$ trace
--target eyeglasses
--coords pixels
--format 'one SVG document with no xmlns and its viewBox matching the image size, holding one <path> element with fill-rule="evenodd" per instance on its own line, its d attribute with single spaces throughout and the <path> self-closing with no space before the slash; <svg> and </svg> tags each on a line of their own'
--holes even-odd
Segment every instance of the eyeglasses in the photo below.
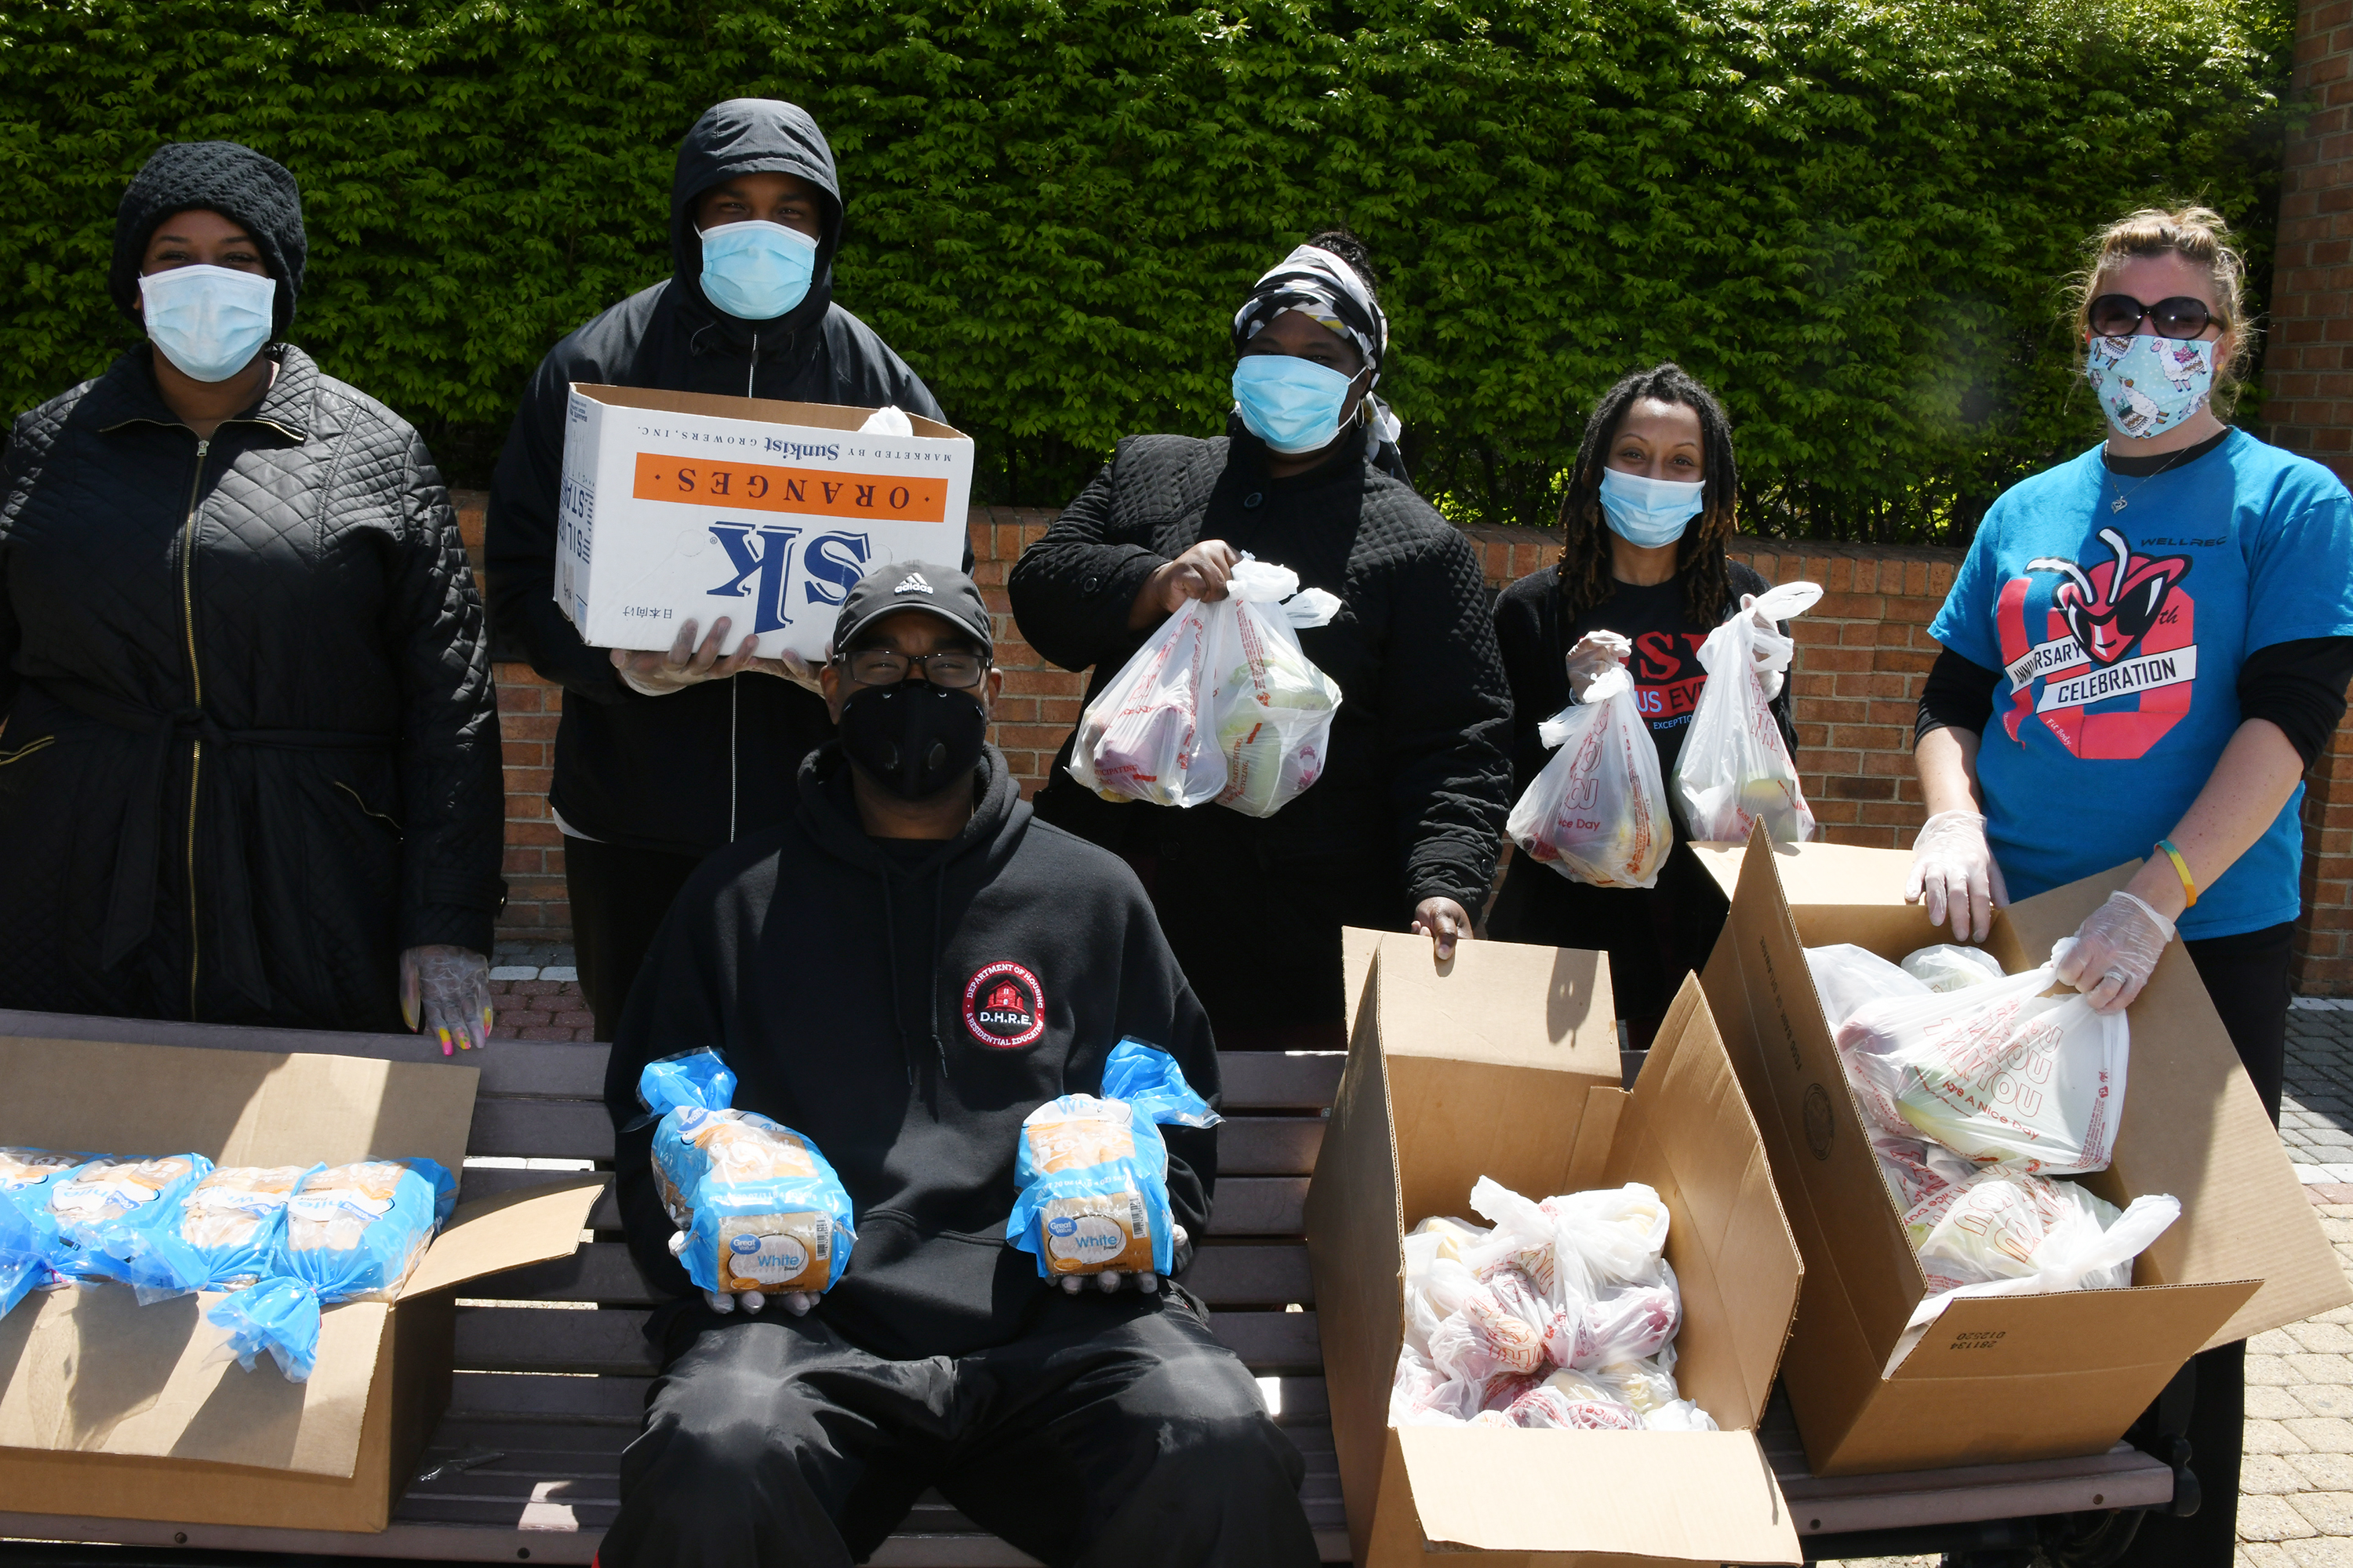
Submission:
<svg viewBox="0 0 2353 1568">
<path fill-rule="evenodd" d="M 2210 325 L 2220 324 L 2207 303 L 2191 296 L 2172 296 L 2148 305 L 2129 295 L 2114 293 L 2099 296 L 2089 302 L 2086 321 L 2094 334 L 2108 337 L 2134 336 L 2142 320 L 2150 320 L 2160 335 L 2183 341 L 2200 337 Z"/>
<path fill-rule="evenodd" d="M 924 680 L 934 686 L 959 691 L 978 685 L 990 662 L 985 656 L 966 649 L 952 649 L 918 656 L 910 656 L 889 648 L 854 650 L 836 660 L 859 684 L 876 686 L 903 683 L 912 669 L 920 669 Z"/>
</svg>

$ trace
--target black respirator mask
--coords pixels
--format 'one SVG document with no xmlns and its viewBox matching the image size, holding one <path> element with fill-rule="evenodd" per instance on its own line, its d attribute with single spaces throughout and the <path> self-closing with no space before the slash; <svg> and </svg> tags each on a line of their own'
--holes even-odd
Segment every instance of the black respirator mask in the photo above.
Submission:
<svg viewBox="0 0 2353 1568">
<path fill-rule="evenodd" d="M 906 800 L 923 800 L 946 789 L 979 764 L 986 741 L 987 714 L 971 692 L 945 689 L 916 679 L 887 686 L 861 688 L 844 703 L 838 731 L 845 753 L 871 779 L 894 796 Z"/>
</svg>

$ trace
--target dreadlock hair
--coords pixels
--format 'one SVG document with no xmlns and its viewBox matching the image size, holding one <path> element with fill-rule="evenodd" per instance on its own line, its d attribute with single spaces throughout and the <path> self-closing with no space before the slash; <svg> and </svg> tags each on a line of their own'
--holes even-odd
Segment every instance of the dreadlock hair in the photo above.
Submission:
<svg viewBox="0 0 2353 1568">
<path fill-rule="evenodd" d="M 1599 499 L 1600 474 L 1621 421 L 1634 404 L 1644 399 L 1692 408 L 1701 426 L 1704 486 L 1702 509 L 1677 544 L 1677 569 L 1689 615 L 1704 625 L 1721 620 L 1732 600 L 1725 563 L 1725 542 L 1733 530 L 1737 495 L 1736 464 L 1729 421 L 1716 397 L 1672 361 L 1625 376 L 1603 396 L 1586 426 L 1559 514 L 1565 545 L 1557 569 L 1564 614 L 1571 619 L 1607 601 L 1616 591 L 1610 569 L 1610 539 Z"/>
<path fill-rule="evenodd" d="M 1365 241 L 1345 227 L 1335 227 L 1313 233 L 1302 240 L 1303 244 L 1328 251 L 1345 262 L 1363 282 L 1367 294 L 1378 302 L 1378 286 L 1369 249 Z"/>
</svg>

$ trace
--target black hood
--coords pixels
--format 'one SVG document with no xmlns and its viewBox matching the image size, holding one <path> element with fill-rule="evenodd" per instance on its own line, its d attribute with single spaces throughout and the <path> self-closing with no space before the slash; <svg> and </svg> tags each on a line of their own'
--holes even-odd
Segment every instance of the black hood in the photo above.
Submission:
<svg viewBox="0 0 2353 1568">
<path fill-rule="evenodd" d="M 794 175 L 816 185 L 824 194 L 822 227 L 814 278 L 807 296 L 798 306 L 773 323 L 739 323 L 769 332 L 795 332 L 821 321 L 830 302 L 830 268 L 840 238 L 842 207 L 833 154 L 813 117 L 796 105 L 774 100 L 736 98 L 712 107 L 696 122 L 679 144 L 673 184 L 670 230 L 677 289 L 712 319 L 725 325 L 738 322 L 711 303 L 701 291 L 702 248 L 691 214 L 695 198 L 723 181 L 745 174 L 776 173 Z"/>
</svg>

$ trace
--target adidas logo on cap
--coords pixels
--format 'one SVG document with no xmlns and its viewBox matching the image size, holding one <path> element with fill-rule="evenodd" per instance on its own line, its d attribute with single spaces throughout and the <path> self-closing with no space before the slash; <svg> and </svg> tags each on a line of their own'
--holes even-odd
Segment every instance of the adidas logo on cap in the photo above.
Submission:
<svg viewBox="0 0 2353 1568">
<path fill-rule="evenodd" d="M 912 572 L 892 590 L 894 595 L 914 592 L 930 595 L 934 593 L 934 589 L 919 572 Z"/>
</svg>

